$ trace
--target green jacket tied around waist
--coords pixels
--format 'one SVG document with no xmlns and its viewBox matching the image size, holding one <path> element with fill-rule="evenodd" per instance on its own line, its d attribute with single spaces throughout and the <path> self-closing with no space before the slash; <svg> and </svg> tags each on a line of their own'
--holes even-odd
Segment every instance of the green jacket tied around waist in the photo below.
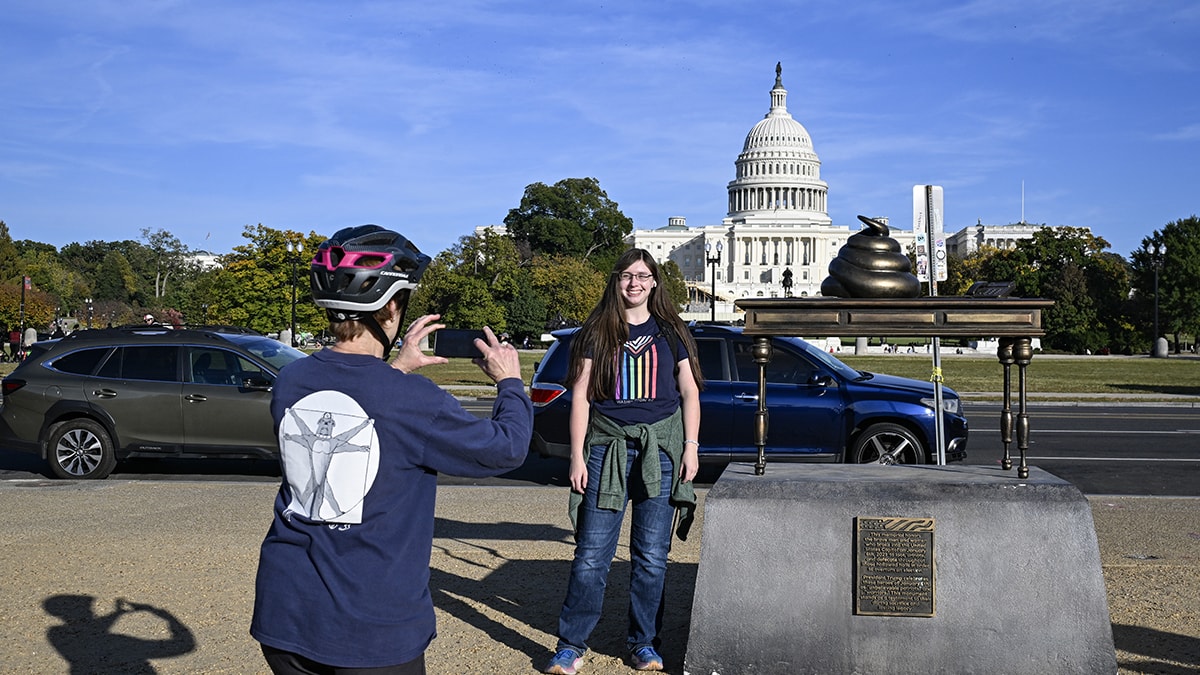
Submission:
<svg viewBox="0 0 1200 675">
<path fill-rule="evenodd" d="M 676 533 L 681 540 L 686 540 L 696 510 L 696 498 L 692 482 L 681 481 L 680 470 L 684 445 L 684 436 L 681 411 L 678 407 L 672 415 L 652 424 L 635 424 L 624 426 L 602 414 L 592 411 L 587 437 L 584 447 L 584 460 L 586 464 L 593 446 L 608 446 L 602 467 L 598 492 L 597 507 L 610 510 L 621 510 L 628 495 L 625 473 L 628 457 L 627 441 L 636 440 L 643 451 L 629 478 L 642 481 L 650 498 L 661 493 L 661 461 L 659 453 L 653 450 L 661 449 L 673 463 L 672 481 L 668 501 L 677 508 L 678 522 Z M 573 531 L 577 533 L 577 517 L 584 495 L 571 491 L 569 503 L 569 513 Z"/>
</svg>

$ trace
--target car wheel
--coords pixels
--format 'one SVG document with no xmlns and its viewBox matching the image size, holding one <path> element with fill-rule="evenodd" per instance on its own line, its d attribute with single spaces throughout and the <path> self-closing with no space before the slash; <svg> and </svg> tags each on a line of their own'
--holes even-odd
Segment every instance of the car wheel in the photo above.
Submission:
<svg viewBox="0 0 1200 675">
<path fill-rule="evenodd" d="M 903 426 L 892 423 L 881 423 L 870 426 L 860 433 L 854 442 L 850 459 L 855 463 L 905 464 L 924 464 L 926 455 L 922 444 L 910 430 Z"/>
<path fill-rule="evenodd" d="M 101 424 L 89 419 L 79 418 L 58 423 L 51 428 L 49 440 L 50 453 L 48 458 L 51 470 L 56 477 L 69 479 L 102 479 L 108 476 L 115 467 L 116 461 L 113 443 L 107 431 Z"/>
</svg>

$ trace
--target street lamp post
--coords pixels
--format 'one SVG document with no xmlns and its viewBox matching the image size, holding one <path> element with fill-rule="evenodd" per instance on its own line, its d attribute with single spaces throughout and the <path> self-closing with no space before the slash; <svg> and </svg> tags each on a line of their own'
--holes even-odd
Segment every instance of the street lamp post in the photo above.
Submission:
<svg viewBox="0 0 1200 675">
<path fill-rule="evenodd" d="M 712 267 L 711 293 L 710 297 L 711 317 L 711 322 L 715 323 L 716 279 L 717 268 L 721 263 L 722 242 L 718 241 L 715 248 L 716 252 L 715 258 L 709 254 L 713 247 L 711 243 L 706 243 L 705 247 L 707 263 Z"/>
<path fill-rule="evenodd" d="M 296 261 L 297 255 L 301 250 L 300 245 L 288 240 L 287 245 L 288 256 L 291 267 L 291 288 L 292 292 L 291 301 L 290 332 L 290 346 L 295 347 L 297 343 L 296 332 L 296 313 L 297 293 L 296 270 Z"/>
<path fill-rule="evenodd" d="M 1154 332 L 1152 338 L 1151 357 L 1165 356 L 1165 354 L 1160 354 L 1158 349 L 1159 331 L 1159 273 L 1163 264 L 1167 250 L 1165 244 L 1153 244 L 1148 251 L 1151 257 L 1151 261 L 1154 271 Z"/>
</svg>

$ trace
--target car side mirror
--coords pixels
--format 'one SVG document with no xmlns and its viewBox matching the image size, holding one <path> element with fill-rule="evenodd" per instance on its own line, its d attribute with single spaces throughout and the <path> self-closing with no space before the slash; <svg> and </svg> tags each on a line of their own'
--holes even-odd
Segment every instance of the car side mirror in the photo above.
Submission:
<svg viewBox="0 0 1200 675">
<path fill-rule="evenodd" d="M 810 377 L 808 382 L 810 386 L 825 387 L 829 387 L 834 385 L 834 380 L 832 375 L 817 373 Z"/>
<path fill-rule="evenodd" d="M 270 392 L 273 388 L 273 380 L 261 377 L 252 376 L 242 379 L 242 387 L 248 390 Z"/>
</svg>

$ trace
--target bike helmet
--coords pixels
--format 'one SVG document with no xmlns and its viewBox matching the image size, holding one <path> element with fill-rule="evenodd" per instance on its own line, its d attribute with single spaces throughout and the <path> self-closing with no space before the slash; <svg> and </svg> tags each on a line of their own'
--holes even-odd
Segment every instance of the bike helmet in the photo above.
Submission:
<svg viewBox="0 0 1200 675">
<path fill-rule="evenodd" d="M 320 246 L 310 266 L 312 295 L 316 304 L 328 310 L 331 319 L 340 321 L 368 316 L 385 305 L 397 292 L 414 290 L 431 260 L 402 235 L 376 225 L 363 225 L 339 230 Z"/>
</svg>

